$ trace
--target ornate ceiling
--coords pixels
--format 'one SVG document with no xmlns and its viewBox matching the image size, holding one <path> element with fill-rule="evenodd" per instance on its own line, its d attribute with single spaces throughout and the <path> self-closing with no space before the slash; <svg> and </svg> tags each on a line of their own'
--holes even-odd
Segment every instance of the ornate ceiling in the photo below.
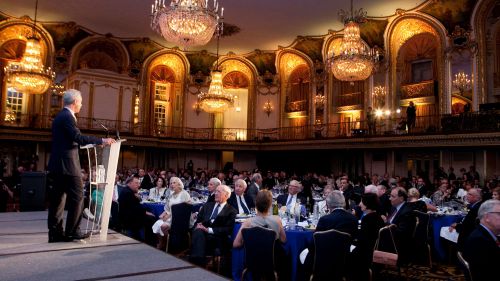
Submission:
<svg viewBox="0 0 500 281">
<path fill-rule="evenodd" d="M 225 7 L 225 22 L 240 28 L 239 32 L 221 40 L 221 53 L 233 52 L 239 54 L 248 53 L 256 49 L 265 50 L 276 50 L 280 46 L 290 46 L 298 36 L 306 36 L 325 35 L 330 30 L 339 30 L 344 28 L 337 15 L 340 9 L 349 10 L 350 4 L 349 0 L 336 1 L 314 0 L 221 0 L 221 4 Z M 174 47 L 150 29 L 149 24 L 149 13 L 153 0 L 84 0 L 67 0 L 63 1 L 45 0 L 39 0 L 39 6 L 38 19 L 44 22 L 73 22 L 100 34 L 110 33 L 117 37 L 126 38 L 148 37 L 166 47 Z M 368 17 L 383 17 L 395 14 L 396 9 L 414 9 L 426 0 L 355 0 L 354 8 L 364 8 L 368 13 Z M 34 17 L 35 0 L 1 0 L 0 5 L 0 11 L 9 16 L 18 17 L 25 15 Z M 212 53 L 215 49 L 215 42 L 211 42 L 206 46 L 191 50 L 209 49 Z"/>
</svg>

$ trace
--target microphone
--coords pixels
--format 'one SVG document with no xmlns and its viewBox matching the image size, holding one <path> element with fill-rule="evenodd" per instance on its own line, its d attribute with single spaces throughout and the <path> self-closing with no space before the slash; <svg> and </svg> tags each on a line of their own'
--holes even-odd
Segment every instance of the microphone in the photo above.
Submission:
<svg viewBox="0 0 500 281">
<path fill-rule="evenodd" d="M 109 136 L 109 129 L 103 124 L 99 121 L 97 119 L 93 118 L 93 121 L 97 123 L 105 130 L 106 134 L 106 138 L 110 137 Z"/>
</svg>

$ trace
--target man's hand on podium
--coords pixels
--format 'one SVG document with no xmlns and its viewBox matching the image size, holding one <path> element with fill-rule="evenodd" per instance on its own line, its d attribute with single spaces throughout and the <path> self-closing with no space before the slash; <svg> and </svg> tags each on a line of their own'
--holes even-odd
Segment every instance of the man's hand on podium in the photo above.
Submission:
<svg viewBox="0 0 500 281">
<path fill-rule="evenodd" d="M 116 141 L 116 140 L 112 138 L 103 138 L 102 141 L 102 145 L 110 145 L 117 142 Z"/>
</svg>

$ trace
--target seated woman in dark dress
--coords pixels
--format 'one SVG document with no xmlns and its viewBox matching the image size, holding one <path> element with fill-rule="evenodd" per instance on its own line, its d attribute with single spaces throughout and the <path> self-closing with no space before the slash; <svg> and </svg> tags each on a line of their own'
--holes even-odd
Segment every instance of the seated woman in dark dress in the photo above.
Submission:
<svg viewBox="0 0 500 281">
<path fill-rule="evenodd" d="M 372 264 L 374 248 L 380 228 L 384 227 L 385 223 L 381 216 L 376 211 L 379 207 L 380 203 L 377 194 L 371 193 L 366 193 L 361 196 L 361 201 L 359 205 L 363 213 L 360 220 L 360 224 L 358 234 L 353 243 L 356 246 L 351 253 L 350 261 L 350 271 L 352 280 L 369 280 L 369 270 Z"/>
<path fill-rule="evenodd" d="M 436 212 L 437 208 L 433 205 L 432 204 L 428 204 L 422 200 L 419 199 L 420 195 L 419 191 L 415 188 L 410 188 L 408 191 L 408 200 L 407 204 L 412 207 L 413 210 L 417 210 L 426 213 L 429 211 Z"/>
</svg>

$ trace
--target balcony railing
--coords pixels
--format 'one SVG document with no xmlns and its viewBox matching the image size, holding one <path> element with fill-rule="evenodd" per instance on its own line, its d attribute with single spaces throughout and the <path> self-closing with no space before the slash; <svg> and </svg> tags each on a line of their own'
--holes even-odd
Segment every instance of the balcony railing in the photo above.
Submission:
<svg viewBox="0 0 500 281">
<path fill-rule="evenodd" d="M 392 136 L 412 134 L 447 134 L 454 133 L 495 132 L 500 131 L 500 111 L 492 112 L 478 112 L 455 115 L 444 115 L 422 116 L 417 117 L 415 127 L 408 131 L 406 127 L 401 128 L 400 124 L 401 118 L 393 116 L 378 118 L 375 124 L 375 131 L 369 136 L 367 123 L 362 121 L 334 123 L 317 125 L 263 129 L 221 128 L 197 128 L 162 126 L 150 126 L 143 123 L 134 124 L 130 122 L 103 119 L 83 118 L 78 118 L 78 126 L 81 130 L 94 131 L 103 131 L 101 124 L 108 128 L 112 136 L 118 130 L 122 136 L 136 136 L 167 139 L 221 141 L 241 142 L 250 141 L 275 141 L 321 139 L 381 136 Z M 1 128 L 13 128 L 43 130 L 50 130 L 52 120 L 49 116 L 35 115 L 18 115 L 5 121 L 5 112 L 2 116 Z"/>
<path fill-rule="evenodd" d="M 340 95 L 338 98 L 338 106 L 346 106 L 359 105 L 363 105 L 364 97 L 364 96 L 362 92 L 353 92 L 355 93 L 351 93 Z"/>
<path fill-rule="evenodd" d="M 422 97 L 427 97 L 434 96 L 435 94 L 435 82 L 432 80 L 428 80 L 430 81 L 425 81 L 417 83 L 404 85 L 401 86 L 401 99 L 410 99 Z"/>
</svg>

